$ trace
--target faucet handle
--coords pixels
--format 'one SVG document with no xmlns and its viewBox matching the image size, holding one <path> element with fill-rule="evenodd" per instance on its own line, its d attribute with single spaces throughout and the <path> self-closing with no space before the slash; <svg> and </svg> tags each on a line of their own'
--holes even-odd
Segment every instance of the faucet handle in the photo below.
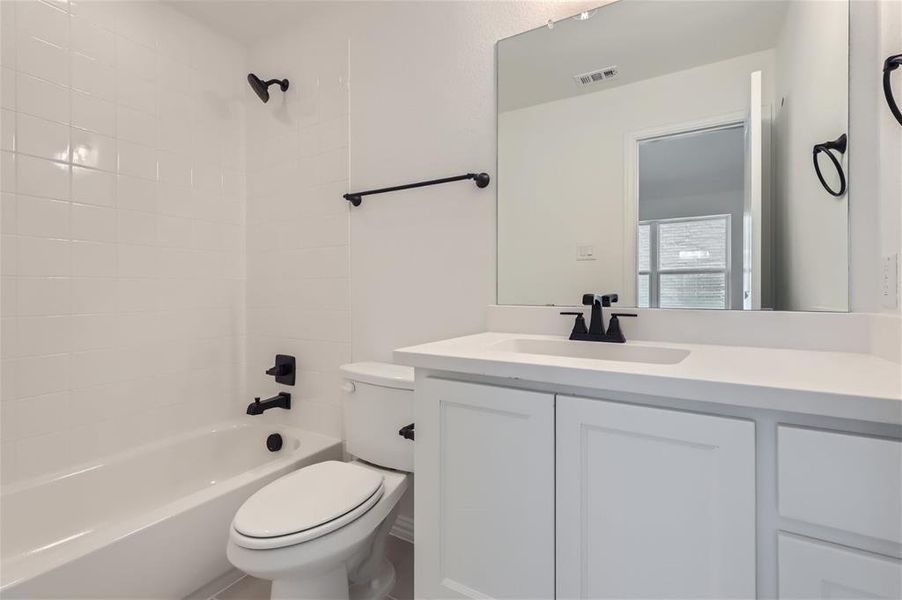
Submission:
<svg viewBox="0 0 902 600">
<path fill-rule="evenodd" d="M 608 341 L 620 343 L 624 343 L 626 340 L 621 329 L 619 321 L 619 317 L 637 317 L 637 314 L 623 313 L 612 313 L 609 320 L 607 333 Z"/>
<path fill-rule="evenodd" d="M 570 316 L 574 316 L 576 317 L 571 334 L 571 340 L 574 335 L 584 335 L 588 333 L 583 313 L 580 311 L 566 311 L 564 312 L 560 312 L 561 315 Z"/>
</svg>

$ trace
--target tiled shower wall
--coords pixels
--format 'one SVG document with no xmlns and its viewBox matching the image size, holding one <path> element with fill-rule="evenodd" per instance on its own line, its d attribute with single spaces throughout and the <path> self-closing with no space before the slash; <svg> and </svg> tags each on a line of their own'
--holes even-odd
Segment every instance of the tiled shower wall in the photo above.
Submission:
<svg viewBox="0 0 902 600">
<path fill-rule="evenodd" d="M 4 483 L 63 468 L 233 414 L 243 399 L 245 152 L 245 55 L 241 47 L 157 2 L 6 1 L 0 3 L 2 80 L 2 180 L 2 326 L 2 416 L 2 472 Z"/>
<path fill-rule="evenodd" d="M 338 366 L 350 360 L 348 207 L 341 195 L 347 191 L 348 165 L 348 38 L 319 36 L 308 31 L 306 35 L 291 35 L 268 41 L 250 50 L 249 62 L 262 78 L 288 78 L 291 86 L 285 95 L 273 85 L 269 104 L 264 104 L 248 91 L 247 310 L 247 397 L 270 395 L 281 389 L 293 393 L 293 407 L 289 414 L 270 410 L 263 419 L 286 419 L 307 429 L 341 437 Z M 265 373 L 276 353 L 291 354 L 297 357 L 298 379 L 295 388 L 278 387 Z"/>
</svg>

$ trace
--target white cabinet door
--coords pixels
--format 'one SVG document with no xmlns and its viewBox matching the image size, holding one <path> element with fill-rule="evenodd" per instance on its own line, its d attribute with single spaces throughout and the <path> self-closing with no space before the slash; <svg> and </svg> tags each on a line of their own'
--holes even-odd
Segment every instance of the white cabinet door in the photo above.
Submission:
<svg viewBox="0 0 902 600">
<path fill-rule="evenodd" d="M 902 596 L 902 562 L 895 559 L 859 551 L 819 541 L 782 533 L 778 535 L 779 573 L 779 597 L 784 600 L 809 599 L 866 599 L 876 598 L 896 600 Z"/>
<path fill-rule="evenodd" d="M 557 598 L 753 598 L 755 594 L 755 445 L 754 422 L 558 395 L 556 421 L 557 536 L 556 540 Z"/>
<path fill-rule="evenodd" d="M 416 381 L 415 576 L 416 598 L 554 598 L 554 395 L 437 379 L 428 377 Z"/>
</svg>

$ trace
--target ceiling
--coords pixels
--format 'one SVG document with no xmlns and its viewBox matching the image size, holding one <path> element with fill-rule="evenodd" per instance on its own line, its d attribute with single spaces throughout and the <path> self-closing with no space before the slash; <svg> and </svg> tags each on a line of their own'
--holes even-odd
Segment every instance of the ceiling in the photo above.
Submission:
<svg viewBox="0 0 902 600">
<path fill-rule="evenodd" d="M 506 111 L 583 94 L 592 93 L 638 81 L 771 48 L 775 45 L 784 21 L 788 3 L 781 0 L 709 0 L 624 0 L 601 7 L 587 20 L 565 19 L 556 23 L 553 28 L 543 27 L 503 40 L 498 47 L 499 110 Z M 573 80 L 575 75 L 609 66 L 617 66 L 619 73 L 617 78 L 581 87 Z"/>
<path fill-rule="evenodd" d="M 333 3 L 313 0 L 163 0 L 170 6 L 200 21 L 215 30 L 244 44 L 249 45 L 265 37 L 275 35 L 289 30 L 298 23 L 316 16 L 325 10 Z"/>
</svg>

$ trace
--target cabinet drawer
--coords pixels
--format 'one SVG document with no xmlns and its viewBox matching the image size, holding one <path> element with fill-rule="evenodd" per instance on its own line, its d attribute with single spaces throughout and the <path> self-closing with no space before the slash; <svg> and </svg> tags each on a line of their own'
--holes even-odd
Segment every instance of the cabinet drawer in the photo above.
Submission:
<svg viewBox="0 0 902 600">
<path fill-rule="evenodd" d="M 781 516 L 856 534 L 898 543 L 902 542 L 902 444 L 898 441 L 780 425 L 778 429 L 778 466 L 779 512 Z"/>
<path fill-rule="evenodd" d="M 898 599 L 902 594 L 902 563 L 895 559 L 853 550 L 816 540 L 781 533 L 778 537 L 779 569 L 779 595 L 780 599 L 831 598 L 875 598 Z"/>
</svg>

